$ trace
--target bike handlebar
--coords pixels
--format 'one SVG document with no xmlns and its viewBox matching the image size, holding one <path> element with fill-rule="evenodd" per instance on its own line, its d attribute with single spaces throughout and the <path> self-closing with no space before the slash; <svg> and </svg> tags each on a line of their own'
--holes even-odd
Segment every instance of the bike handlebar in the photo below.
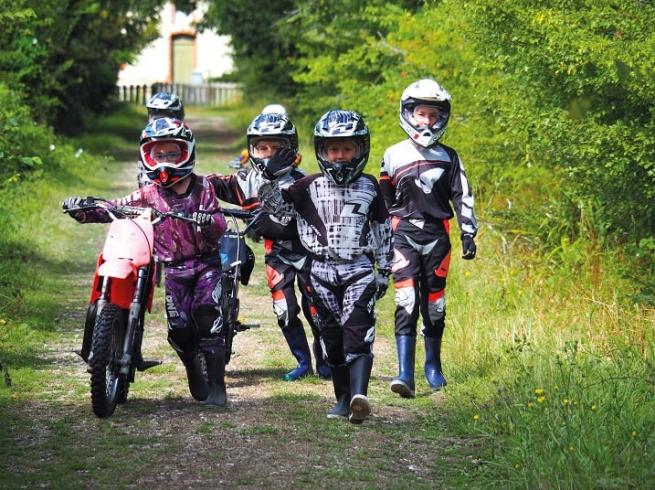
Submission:
<svg viewBox="0 0 655 490">
<path fill-rule="evenodd" d="M 68 213 L 100 208 L 119 215 L 122 217 L 135 217 L 140 215 L 149 208 L 155 218 L 160 219 L 169 217 L 193 223 L 198 224 L 197 220 L 180 212 L 161 212 L 154 208 L 134 206 L 120 205 L 113 203 L 103 198 L 89 196 L 85 198 L 80 202 L 80 206 L 76 208 L 65 209 L 63 213 Z"/>
<path fill-rule="evenodd" d="M 179 212 L 161 212 L 156 209 L 136 206 L 118 205 L 103 198 L 89 196 L 81 200 L 79 208 L 64 209 L 64 213 L 68 213 L 90 209 L 101 208 L 126 217 L 133 217 L 138 216 L 148 209 L 150 209 L 154 217 L 160 219 L 169 217 L 197 224 L 199 223 L 191 217 Z M 224 208 L 220 211 L 226 216 L 239 219 L 246 221 L 251 220 L 255 217 L 254 213 L 234 208 Z"/>
<path fill-rule="evenodd" d="M 244 220 L 249 220 L 255 217 L 253 213 L 246 211 L 234 208 L 221 208 L 221 212 L 226 216 L 232 217 Z"/>
</svg>

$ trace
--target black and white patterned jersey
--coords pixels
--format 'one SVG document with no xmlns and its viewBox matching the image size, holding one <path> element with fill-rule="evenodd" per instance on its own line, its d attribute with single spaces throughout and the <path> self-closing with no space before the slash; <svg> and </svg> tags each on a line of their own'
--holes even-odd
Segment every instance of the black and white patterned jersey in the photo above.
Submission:
<svg viewBox="0 0 655 490">
<path fill-rule="evenodd" d="M 285 189 L 280 189 L 283 201 L 293 204 L 301 242 L 314 256 L 348 262 L 365 254 L 376 260 L 378 268 L 389 269 L 390 229 L 387 209 L 381 195 L 379 184 L 373 176 L 364 174 L 348 185 L 339 186 L 319 173 L 302 178 Z"/>
<path fill-rule="evenodd" d="M 406 220 L 422 229 L 427 224 L 451 219 L 454 215 L 450 202 L 453 203 L 462 234 L 476 235 L 477 223 L 474 212 L 474 201 L 462 163 L 455 150 L 442 144 L 427 148 L 418 145 L 407 139 L 386 149 L 383 159 L 380 177 L 380 187 L 391 216 Z"/>
<path fill-rule="evenodd" d="M 268 182 L 256 171 L 251 167 L 239 169 L 235 174 L 223 176 L 214 173 L 206 178 L 214 186 L 218 198 L 226 202 L 238 205 L 245 210 L 256 210 L 261 206 L 258 195 L 259 189 L 263 183 Z M 274 240 L 276 248 L 287 250 L 302 254 L 306 253 L 300 242 L 296 224 L 291 212 L 291 204 L 286 204 L 287 210 L 278 216 L 261 210 L 251 228 L 255 232 L 267 240 Z M 293 169 L 292 172 L 280 178 L 280 188 L 285 188 L 306 175 L 298 169 Z"/>
</svg>

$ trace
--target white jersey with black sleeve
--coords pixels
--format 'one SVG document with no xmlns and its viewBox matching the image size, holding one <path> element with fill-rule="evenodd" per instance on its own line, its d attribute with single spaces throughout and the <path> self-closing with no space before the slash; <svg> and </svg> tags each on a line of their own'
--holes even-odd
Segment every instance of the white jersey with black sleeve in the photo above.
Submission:
<svg viewBox="0 0 655 490">
<path fill-rule="evenodd" d="M 388 148 L 384 153 L 380 177 L 380 185 L 390 216 L 412 222 L 423 228 L 422 223 L 428 223 L 447 221 L 456 214 L 462 233 L 475 236 L 478 227 L 474 211 L 474 199 L 461 160 L 455 150 L 440 143 L 428 148 L 416 144 L 407 139 Z M 450 202 L 455 207 L 454 214 Z"/>
<path fill-rule="evenodd" d="M 379 269 L 388 269 L 391 232 L 388 213 L 377 181 L 372 175 L 364 174 L 348 185 L 337 185 L 320 174 L 312 174 L 295 182 L 285 189 L 276 190 L 274 185 L 266 197 L 260 195 L 261 203 L 274 204 L 277 200 L 275 194 L 281 193 L 282 200 L 293 205 L 300 238 L 303 246 L 319 259 L 333 259 L 339 261 L 351 261 L 365 254 L 375 260 Z"/>
</svg>

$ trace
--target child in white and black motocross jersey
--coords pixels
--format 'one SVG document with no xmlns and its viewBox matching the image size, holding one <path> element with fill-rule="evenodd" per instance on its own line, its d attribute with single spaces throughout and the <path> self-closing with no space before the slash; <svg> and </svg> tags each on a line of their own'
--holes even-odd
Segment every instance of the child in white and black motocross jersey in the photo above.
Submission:
<svg viewBox="0 0 655 490">
<path fill-rule="evenodd" d="M 391 216 L 393 232 L 392 244 L 393 252 L 392 270 L 396 294 L 395 331 L 399 362 L 399 374 L 391 383 L 391 390 L 404 397 L 413 397 L 415 393 L 414 372 L 418 312 L 422 314 L 426 356 L 425 375 L 431 388 L 437 390 L 446 385 L 441 366 L 441 342 L 445 324 L 446 306 L 444 293 L 450 261 L 449 221 L 456 213 L 460 228 L 464 259 L 474 259 L 476 252 L 475 239 L 477 224 L 473 209 L 473 199 L 461 160 L 454 149 L 439 143 L 448 123 L 450 111 L 450 94 L 433 80 L 425 79 L 413 83 L 402 93 L 400 104 L 400 125 L 410 137 L 386 149 L 382 164 L 380 185 Z"/>
<path fill-rule="evenodd" d="M 312 253 L 311 283 L 314 289 L 314 303 L 318 311 L 320 337 L 325 356 L 332 369 L 332 377 L 337 404 L 327 413 L 329 418 L 348 417 L 352 423 L 361 423 L 370 413 L 370 405 L 366 395 L 373 361 L 372 346 L 375 336 L 374 304 L 386 291 L 389 276 L 390 228 L 386 207 L 377 181 L 373 176 L 362 173 L 368 159 L 370 145 L 368 128 L 360 115 L 352 111 L 333 110 L 323 115 L 315 126 L 314 135 L 315 152 L 322 173 L 304 177 L 282 190 L 275 183 L 261 188 L 260 201 L 278 214 L 291 213 L 296 219 L 302 245 Z"/>
</svg>

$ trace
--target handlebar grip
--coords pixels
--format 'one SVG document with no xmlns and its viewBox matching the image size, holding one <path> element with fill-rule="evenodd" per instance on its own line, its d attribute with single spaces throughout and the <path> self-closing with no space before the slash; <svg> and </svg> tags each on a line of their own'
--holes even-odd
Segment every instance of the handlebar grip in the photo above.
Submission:
<svg viewBox="0 0 655 490">
<path fill-rule="evenodd" d="M 254 217 L 253 213 L 233 208 L 222 208 L 221 211 L 224 215 L 244 220 L 248 220 Z"/>
</svg>

